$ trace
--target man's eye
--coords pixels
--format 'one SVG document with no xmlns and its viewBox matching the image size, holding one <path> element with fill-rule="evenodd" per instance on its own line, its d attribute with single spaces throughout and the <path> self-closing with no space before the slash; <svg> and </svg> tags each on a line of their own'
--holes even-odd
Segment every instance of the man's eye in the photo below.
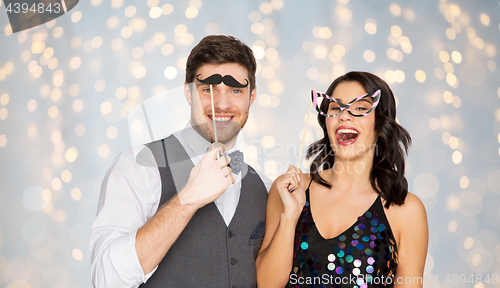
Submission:
<svg viewBox="0 0 500 288">
<path fill-rule="evenodd" d="M 239 94 L 244 93 L 240 90 L 236 89 L 231 92 L 234 94 Z"/>
</svg>

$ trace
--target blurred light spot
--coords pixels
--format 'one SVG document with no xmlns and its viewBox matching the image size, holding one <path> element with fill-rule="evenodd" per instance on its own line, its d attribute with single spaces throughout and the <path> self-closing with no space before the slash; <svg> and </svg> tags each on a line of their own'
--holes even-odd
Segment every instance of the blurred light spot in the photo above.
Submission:
<svg viewBox="0 0 500 288">
<path fill-rule="evenodd" d="M 51 182 L 51 186 L 53 189 L 58 191 L 59 190 L 62 188 L 62 183 L 60 179 L 56 177 L 57 178 L 53 178 Z"/>
<path fill-rule="evenodd" d="M 171 65 L 164 70 L 164 74 L 165 78 L 170 80 L 174 79 L 177 75 L 177 69 Z"/>
<path fill-rule="evenodd" d="M 92 5 L 97 6 L 101 4 L 102 2 L 102 0 L 93 0 L 91 1 Z"/>
<path fill-rule="evenodd" d="M 72 106 L 75 112 L 79 112 L 83 109 L 84 105 L 83 101 L 81 99 L 77 99 L 73 102 Z"/>
<path fill-rule="evenodd" d="M 129 6 L 125 8 L 124 14 L 125 16 L 131 18 L 129 17 L 133 17 L 136 13 L 136 8 L 133 6 Z"/>
<path fill-rule="evenodd" d="M 218 26 L 214 23 L 208 23 L 205 28 L 205 31 L 209 34 L 213 34 L 217 33 L 218 29 Z"/>
<path fill-rule="evenodd" d="M 395 37 L 401 37 L 402 35 L 402 30 L 399 26 L 395 25 L 393 26 L 392 26 L 390 30 L 391 30 L 391 34 Z"/>
<path fill-rule="evenodd" d="M 265 49 L 259 46 L 255 46 L 255 45 L 251 47 L 252 50 L 256 59 L 258 60 L 262 59 L 265 55 Z"/>
<path fill-rule="evenodd" d="M 461 53 L 457 51 L 453 51 L 451 55 L 452 56 L 452 60 L 456 63 L 461 63 L 462 59 L 462 57 Z"/>
<path fill-rule="evenodd" d="M 97 80 L 94 85 L 94 89 L 98 92 L 101 92 L 105 89 L 106 85 L 105 81 L 101 79 L 102 80 Z"/>
<path fill-rule="evenodd" d="M 333 52 L 337 54 L 337 55 L 341 57 L 345 55 L 346 51 L 345 47 L 343 45 L 339 44 L 338 44 L 333 47 Z M 325 49 L 326 51 L 326 48 Z"/>
<path fill-rule="evenodd" d="M 155 45 L 158 46 L 162 45 L 166 40 L 166 35 L 162 32 L 158 32 L 154 34 L 152 40 Z"/>
<path fill-rule="evenodd" d="M 452 138 L 451 136 L 448 142 L 448 146 L 449 145 L 451 149 L 456 149 L 458 147 L 459 143 L 459 139 L 456 137 L 452 136 Z"/>
<path fill-rule="evenodd" d="M 5 93 L 0 96 L 0 104 L 4 106 L 6 106 L 8 104 L 10 99 L 8 94 L 6 93 Z M 500 87 L 499 89 L 499 94 L 500 92 Z"/>
<path fill-rule="evenodd" d="M 453 64 L 448 62 L 449 63 L 445 63 L 444 66 L 444 71 L 447 73 L 453 73 L 454 71 L 454 69 Z"/>
<path fill-rule="evenodd" d="M 4 107 L 0 109 L 0 118 L 1 120 L 5 120 L 8 116 L 8 112 L 7 108 Z"/>
<path fill-rule="evenodd" d="M 416 78 L 418 82 L 423 83 L 424 83 L 426 78 L 427 78 L 427 75 L 425 75 L 425 72 L 421 70 L 417 70 L 415 73 L 415 80 Z"/>
<path fill-rule="evenodd" d="M 450 104 L 453 100 L 453 94 L 449 91 L 445 91 L 443 94 L 443 100 L 448 104 Z"/>
<path fill-rule="evenodd" d="M 52 171 L 49 167 L 45 167 L 42 171 L 42 175 L 45 180 L 50 180 L 52 177 Z"/>
<path fill-rule="evenodd" d="M 277 95 L 281 94 L 283 90 L 283 86 L 281 82 L 276 80 L 271 82 L 270 87 L 269 87 L 272 94 Z"/>
<path fill-rule="evenodd" d="M 477 48 L 482 50 L 483 49 L 485 45 L 484 40 L 480 38 L 476 38 L 474 42 Z"/>
<path fill-rule="evenodd" d="M 400 70 L 396 70 L 394 73 L 394 75 L 396 82 L 400 83 L 404 82 L 405 78 L 405 76 L 404 72 Z"/>
<path fill-rule="evenodd" d="M 488 69 L 492 72 L 494 72 L 496 69 L 496 63 L 492 60 L 488 60 L 487 65 Z"/>
<path fill-rule="evenodd" d="M 270 149 L 274 147 L 276 143 L 276 141 L 274 137 L 272 136 L 266 136 L 261 139 L 261 146 L 265 149 Z"/>
<path fill-rule="evenodd" d="M 258 98 L 258 101 L 260 105 L 265 107 L 266 106 L 270 105 L 271 101 L 271 97 L 269 95 L 265 94 L 261 94 Z"/>
<path fill-rule="evenodd" d="M 403 13 L 406 19 L 411 20 L 409 21 L 413 21 L 415 18 L 415 11 L 414 13 L 413 9 L 409 8 L 405 8 L 403 11 Z"/>
<path fill-rule="evenodd" d="M 453 220 L 449 222 L 447 228 L 448 232 L 451 233 L 455 232 L 457 230 L 458 226 L 457 222 L 454 220 Z"/>
<path fill-rule="evenodd" d="M 437 178 L 433 174 L 429 173 L 422 173 L 418 175 L 417 175 L 414 180 L 413 187 L 416 195 L 423 198 L 429 198 L 435 195 L 439 189 L 439 182 Z"/>
<path fill-rule="evenodd" d="M 277 96 L 273 95 L 271 97 L 271 103 L 269 105 L 270 108 L 277 108 L 280 104 L 280 100 Z"/>
<path fill-rule="evenodd" d="M 182 36 L 187 33 L 187 27 L 185 25 L 181 24 L 180 24 L 175 27 L 174 32 L 177 36 Z"/>
<path fill-rule="evenodd" d="M 490 57 L 494 57 L 496 54 L 496 49 L 495 45 L 494 45 L 490 43 L 487 45 L 486 46 L 486 54 Z"/>
<path fill-rule="evenodd" d="M 456 96 L 453 97 L 452 106 L 455 108 L 459 108 L 461 105 L 461 101 L 460 97 Z"/>
<path fill-rule="evenodd" d="M 76 248 L 72 251 L 72 255 L 75 260 L 79 261 L 83 259 L 83 253 L 80 249 Z"/>
<path fill-rule="evenodd" d="M 443 63 L 447 63 L 448 62 L 450 57 L 449 58 L 449 54 L 445 51 L 440 51 L 439 54 L 439 58 Z"/>
<path fill-rule="evenodd" d="M 32 55 L 30 50 L 25 50 L 21 55 L 22 60 L 25 62 L 26 62 L 30 59 Z"/>
<path fill-rule="evenodd" d="M 143 66 L 139 66 L 134 69 L 134 74 L 133 72 L 135 78 L 139 79 L 143 78 L 146 74 L 146 68 Z"/>
<path fill-rule="evenodd" d="M 72 177 L 72 175 L 70 171 L 68 170 L 63 170 L 61 174 L 61 178 L 63 182 L 68 183 L 71 181 Z"/>
<path fill-rule="evenodd" d="M 469 178 L 466 176 L 462 176 L 459 181 L 459 184 L 462 189 L 466 189 L 469 185 Z"/>
<path fill-rule="evenodd" d="M 112 29 L 116 28 L 119 24 L 119 19 L 120 21 L 119 17 L 115 16 L 111 16 L 107 21 L 107 27 L 108 29 Z"/>
<path fill-rule="evenodd" d="M 152 7 L 149 12 L 149 16 L 153 19 L 155 19 L 159 18 L 162 14 L 162 9 L 159 7 Z"/>
<path fill-rule="evenodd" d="M 106 135 L 107 133 L 108 138 L 113 139 L 115 139 L 117 137 L 118 133 L 118 129 L 114 126 L 110 126 L 107 130 Z"/>
<path fill-rule="evenodd" d="M 116 51 L 120 50 L 123 46 L 123 40 L 119 39 L 114 39 L 111 44 L 113 50 Z"/>
<path fill-rule="evenodd" d="M 134 31 L 138 32 L 142 32 L 147 27 L 147 23 L 144 19 L 138 18 L 134 18 L 129 21 L 129 26 L 131 26 L 132 27 Z"/>
<path fill-rule="evenodd" d="M 458 151 L 454 151 L 454 153 L 452 155 L 452 160 L 455 164 L 459 164 L 462 160 L 462 154 Z"/>
<path fill-rule="evenodd" d="M 79 57 L 73 57 L 70 61 L 70 65 L 71 69 L 76 69 L 80 67 L 81 63 L 81 58 Z"/>
<path fill-rule="evenodd" d="M 106 115 L 110 113 L 111 113 L 112 109 L 113 108 L 111 103 L 107 101 L 106 101 L 101 104 L 100 109 L 101 113 L 105 114 Z"/>
<path fill-rule="evenodd" d="M 277 170 L 277 166 L 278 166 L 276 162 L 272 160 L 267 160 L 264 165 L 264 169 L 266 173 L 275 173 Z"/>
<path fill-rule="evenodd" d="M 328 53 L 326 48 L 323 46 L 316 46 L 314 49 L 314 54 L 317 58 L 322 59 L 326 58 L 327 54 Z"/>
<path fill-rule="evenodd" d="M 159 0 L 147 0 L 147 6 L 150 8 L 157 6 L 159 4 Z"/>
<path fill-rule="evenodd" d="M 93 38 L 91 44 L 92 42 L 92 47 L 94 48 L 98 48 L 102 45 L 103 41 L 102 37 L 97 36 Z"/>
<path fill-rule="evenodd" d="M 394 83 L 395 82 L 395 78 L 394 71 L 390 70 L 389 70 L 385 72 L 385 80 L 390 83 Z"/>
<path fill-rule="evenodd" d="M 133 28 L 129 26 L 125 26 L 127 27 L 122 28 L 121 32 L 121 36 L 124 38 L 129 38 L 133 33 Z"/>
<path fill-rule="evenodd" d="M 439 130 L 439 124 L 440 126 L 439 120 L 435 118 L 431 118 L 429 121 L 429 128 L 430 126 L 431 130 L 436 131 L 438 128 Z"/>
<path fill-rule="evenodd" d="M 37 103 L 36 100 L 33 99 L 31 100 L 27 103 L 27 109 L 31 112 L 35 111 L 37 107 Z"/>
<path fill-rule="evenodd" d="M 59 131 L 55 131 L 51 133 L 51 140 L 53 144 L 57 144 L 61 142 L 62 138 L 62 136 L 60 132 Z"/>
<path fill-rule="evenodd" d="M 76 23 L 80 21 L 82 17 L 82 13 L 79 11 L 74 12 L 71 16 L 71 19 L 73 23 Z"/>
<path fill-rule="evenodd" d="M 78 156 L 78 150 L 74 147 L 72 147 L 68 149 L 65 154 L 65 159 L 69 162 L 71 163 L 75 161 Z"/>
<path fill-rule="evenodd" d="M 187 8 L 185 12 L 185 16 L 189 19 L 191 19 L 195 18 L 198 14 L 198 9 L 194 7 L 191 7 Z"/>
<path fill-rule="evenodd" d="M 261 13 L 266 15 L 271 13 L 273 9 L 273 6 L 268 2 L 264 2 L 260 4 L 259 9 L 261 12 Z"/>
<path fill-rule="evenodd" d="M 446 81 L 449 85 L 453 87 L 457 83 L 457 79 L 455 75 L 451 73 L 447 73 L 446 76 Z"/>
<path fill-rule="evenodd" d="M 338 5 L 340 6 L 336 6 L 334 10 L 337 15 L 346 20 L 350 20 L 352 18 L 352 14 L 351 10 L 350 10 L 344 6 Z"/>
<path fill-rule="evenodd" d="M 390 13 L 394 16 L 400 16 L 401 14 L 401 7 L 397 4 L 394 3 L 389 6 Z"/>
<path fill-rule="evenodd" d="M 263 24 L 262 24 L 258 22 L 257 22 L 253 24 L 252 23 L 251 30 L 254 34 L 259 34 L 263 33 L 265 28 L 264 28 Z"/>
<path fill-rule="evenodd" d="M 4 32 L 6 36 L 8 36 L 12 34 L 13 32 L 12 33 L 12 28 L 10 24 L 7 24 L 4 29 Z"/>
<path fill-rule="evenodd" d="M 118 88 L 117 88 L 115 92 L 115 96 L 119 99 L 124 99 L 127 95 L 127 89 L 124 87 L 120 87 Z"/>
<path fill-rule="evenodd" d="M 34 139 L 37 137 L 37 128 L 35 123 L 30 123 L 27 128 L 28 137 L 33 140 Z"/>
<path fill-rule="evenodd" d="M 328 27 L 321 27 L 318 32 L 320 37 L 324 39 L 329 39 L 332 35 L 331 29 Z"/>
<path fill-rule="evenodd" d="M 181 38 L 181 43 L 186 46 L 192 44 L 194 40 L 194 36 L 192 34 L 188 33 L 184 35 Z"/>
<path fill-rule="evenodd" d="M 447 198 L 446 205 L 447 207 L 450 212 L 454 212 L 458 210 L 460 207 L 460 198 L 455 195 L 451 195 Z"/>
<path fill-rule="evenodd" d="M 437 67 L 434 72 L 435 72 L 435 75 L 437 79 L 441 80 L 445 77 L 445 73 L 443 69 L 439 67 Z"/>
<path fill-rule="evenodd" d="M 7 138 L 6 136 L 2 134 L 1 136 L 0 134 L 0 147 L 5 147 L 7 143 Z"/>
<path fill-rule="evenodd" d="M 481 13 L 480 16 L 480 22 L 485 26 L 489 26 L 490 22 L 490 18 L 487 14 L 483 13 Z"/>
<path fill-rule="evenodd" d="M 488 175 L 486 182 L 487 185 L 490 190 L 495 193 L 500 194 L 500 169 L 497 169 L 493 171 Z"/>
<path fill-rule="evenodd" d="M 448 7 L 450 7 L 450 11 L 452 15 L 456 17 L 460 16 L 461 11 L 459 6 L 455 4 L 452 4 Z"/>
<path fill-rule="evenodd" d="M 307 77 L 311 80 L 316 80 L 318 79 L 320 74 L 318 70 L 316 68 L 312 67 L 307 70 Z"/>
<path fill-rule="evenodd" d="M 86 129 L 84 125 L 85 124 L 79 124 L 75 126 L 75 134 L 80 137 L 84 135 L 86 131 Z"/>
<path fill-rule="evenodd" d="M 265 53 L 266 58 L 269 60 L 274 60 L 278 58 L 278 53 L 276 49 L 274 48 L 268 48 Z"/>
<path fill-rule="evenodd" d="M 82 195 L 81 190 L 77 188 L 73 188 L 71 191 L 71 198 L 76 201 L 79 201 L 81 199 Z"/>
<path fill-rule="evenodd" d="M 465 239 L 464 242 L 464 248 L 467 250 L 471 248 L 474 244 L 474 241 L 472 237 L 469 237 Z"/>
<path fill-rule="evenodd" d="M 377 23 L 374 19 L 370 18 L 371 19 L 367 19 L 364 27 L 366 32 L 371 35 L 372 35 L 376 34 L 377 30 Z"/>
<path fill-rule="evenodd" d="M 59 108 L 58 110 L 57 106 L 51 106 L 48 110 L 48 114 L 50 118 L 54 119 L 55 118 L 59 115 Z"/>
<path fill-rule="evenodd" d="M 162 5 L 162 14 L 164 15 L 168 15 L 172 13 L 174 8 L 171 4 L 166 4 Z"/>
<path fill-rule="evenodd" d="M 363 57 L 365 61 L 370 63 L 374 61 L 375 59 L 375 53 L 371 50 L 366 50 L 365 52 L 364 50 Z"/>
<path fill-rule="evenodd" d="M 31 52 L 34 54 L 42 54 L 45 49 L 45 43 L 43 42 L 34 42 L 31 46 Z"/>
<path fill-rule="evenodd" d="M 103 158 L 104 158 L 108 157 L 110 153 L 110 149 L 108 145 L 104 144 L 103 144 L 98 147 L 98 151 L 97 151 L 99 156 Z"/>
<path fill-rule="evenodd" d="M 167 56 L 172 54 L 174 50 L 174 46 L 170 44 L 166 44 L 162 46 L 161 51 L 163 55 Z"/>
<path fill-rule="evenodd" d="M 456 37 L 456 31 L 451 28 L 447 28 L 445 34 L 446 32 L 446 36 L 451 40 L 454 40 Z"/>
<path fill-rule="evenodd" d="M 44 50 L 43 54 L 44 58 L 48 60 L 49 59 L 54 55 L 54 49 L 52 47 L 48 47 Z"/>
<path fill-rule="evenodd" d="M 257 22 L 261 20 L 261 14 L 257 11 L 254 11 L 250 12 L 248 17 L 251 22 Z"/>
<path fill-rule="evenodd" d="M 81 45 L 82 41 L 81 37 L 76 36 L 74 37 L 73 37 L 70 43 L 71 47 L 76 49 L 77 48 Z"/>
<path fill-rule="evenodd" d="M 273 78 L 275 74 L 274 71 L 274 69 L 270 67 L 266 67 L 262 69 L 261 74 L 263 78 L 264 76 L 264 78 L 269 80 Z"/>
</svg>

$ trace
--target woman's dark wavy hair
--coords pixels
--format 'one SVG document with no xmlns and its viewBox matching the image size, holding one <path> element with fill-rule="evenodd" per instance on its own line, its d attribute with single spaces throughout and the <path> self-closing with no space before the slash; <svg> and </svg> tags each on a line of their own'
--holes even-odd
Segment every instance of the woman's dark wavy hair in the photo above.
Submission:
<svg viewBox="0 0 500 288">
<path fill-rule="evenodd" d="M 386 82 L 377 76 L 367 72 L 352 71 L 334 80 L 326 92 L 327 95 L 331 96 L 337 85 L 343 82 L 356 82 L 362 85 L 368 94 L 380 89 L 381 93 L 380 101 L 375 110 L 375 129 L 378 134 L 372 168 L 370 172 L 370 181 L 373 189 L 379 193 L 386 201 L 385 207 L 387 208 L 392 204 L 403 205 L 408 191 L 408 182 L 404 175 L 405 169 L 405 156 L 408 152 L 409 147 L 411 143 L 411 138 L 407 130 L 400 126 L 396 121 L 396 107 L 395 98 L 392 91 Z M 311 164 L 310 171 L 313 180 L 317 183 L 328 188 L 332 188 L 331 184 L 321 177 L 319 173 L 322 170 L 334 167 L 334 152 L 331 147 L 326 126 L 326 117 L 322 116 L 318 114 L 318 121 L 324 133 L 324 137 L 320 140 L 310 145 L 307 152 L 307 159 L 315 157 Z M 325 98 L 320 107 L 325 112 L 330 102 Z"/>
</svg>

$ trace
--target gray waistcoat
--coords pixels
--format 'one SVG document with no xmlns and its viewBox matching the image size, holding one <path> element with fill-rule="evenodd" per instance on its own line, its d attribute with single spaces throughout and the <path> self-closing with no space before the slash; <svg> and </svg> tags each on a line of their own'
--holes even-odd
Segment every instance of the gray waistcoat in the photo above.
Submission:
<svg viewBox="0 0 500 288">
<path fill-rule="evenodd" d="M 264 233 L 264 226 L 267 192 L 264 184 L 254 169 L 248 166 L 248 173 L 243 177 L 240 197 L 238 205 L 229 227 L 227 227 L 216 205 L 212 202 L 198 210 L 161 262 L 155 272 L 147 282 L 140 287 L 218 287 L 256 287 L 255 270 L 255 261 Z M 152 151 L 159 168 L 162 184 L 162 193 L 159 208 L 177 193 L 176 184 L 180 183 L 173 178 L 180 178 L 186 183 L 193 165 L 184 149 L 174 135 L 161 140 L 147 144 Z M 176 172 L 169 168 L 175 164 L 175 170 L 182 170 L 184 176 L 177 176 Z"/>
</svg>

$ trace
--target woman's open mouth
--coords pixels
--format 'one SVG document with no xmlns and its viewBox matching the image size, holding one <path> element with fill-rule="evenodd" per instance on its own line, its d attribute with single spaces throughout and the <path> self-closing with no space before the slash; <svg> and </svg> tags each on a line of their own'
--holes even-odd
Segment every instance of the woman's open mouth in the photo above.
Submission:
<svg viewBox="0 0 500 288">
<path fill-rule="evenodd" d="M 338 144 L 344 146 L 350 145 L 354 143 L 357 139 L 359 133 L 356 129 L 339 127 L 336 131 L 335 134 Z"/>
</svg>

